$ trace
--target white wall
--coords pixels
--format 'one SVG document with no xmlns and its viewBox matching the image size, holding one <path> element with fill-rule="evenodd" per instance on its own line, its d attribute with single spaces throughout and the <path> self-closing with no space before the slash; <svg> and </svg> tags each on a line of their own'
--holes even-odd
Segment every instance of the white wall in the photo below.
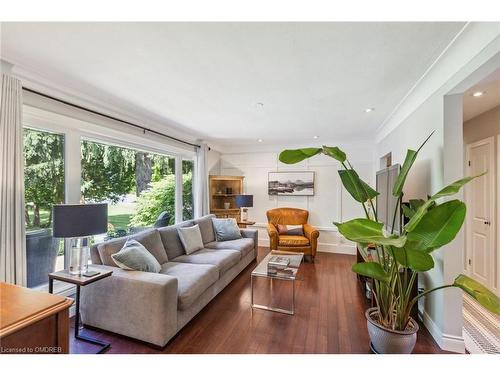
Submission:
<svg viewBox="0 0 500 375">
<path fill-rule="evenodd" d="M 281 163 L 278 159 L 279 151 L 288 148 L 297 148 L 296 144 L 292 146 L 274 146 L 272 150 L 249 151 L 237 153 L 220 153 L 220 173 L 224 175 L 245 175 L 245 192 L 254 196 L 254 207 L 249 209 L 249 218 L 257 223 L 255 227 L 259 229 L 260 245 L 269 245 L 269 239 L 266 229 L 267 222 L 266 211 L 272 208 L 281 207 L 295 207 L 309 210 L 310 214 L 309 222 L 320 230 L 319 244 L 318 249 L 322 251 L 355 254 L 355 246 L 339 236 L 332 222 L 347 220 L 356 217 L 365 216 L 361 206 L 351 198 L 341 185 L 337 171 L 341 166 L 333 159 L 324 155 L 319 155 L 315 157 L 294 165 L 288 165 Z M 269 196 L 267 189 L 269 171 L 315 171 L 315 195 L 310 197 L 300 196 Z M 357 142 L 337 145 L 347 153 L 353 165 L 363 179 L 373 185 L 374 179 L 373 158 L 374 144 L 370 142 Z"/>
<path fill-rule="evenodd" d="M 500 134 L 500 105 L 494 108 L 475 117 L 465 122 L 464 123 L 464 143 L 467 144 L 471 143 L 496 135 Z"/>
<path fill-rule="evenodd" d="M 381 129 L 377 139 L 375 164 L 378 165 L 379 158 L 391 151 L 393 163 L 403 163 L 407 148 L 416 149 L 428 134 L 435 131 L 433 136 L 422 150 L 416 163 L 408 178 L 405 189 L 405 199 L 422 197 L 434 193 L 444 185 L 463 176 L 462 100 L 460 94 L 500 66 L 500 23 L 489 24 L 472 24 L 466 29 L 420 82 Z M 462 296 L 460 291 L 447 289 L 426 297 L 423 306 L 424 322 L 438 344 L 444 349 L 461 352 L 465 351 L 462 336 Z M 451 282 L 461 272 L 464 247 L 463 232 L 451 244 L 433 253 L 436 263 L 435 269 L 424 274 L 421 281 L 425 289 Z"/>
</svg>

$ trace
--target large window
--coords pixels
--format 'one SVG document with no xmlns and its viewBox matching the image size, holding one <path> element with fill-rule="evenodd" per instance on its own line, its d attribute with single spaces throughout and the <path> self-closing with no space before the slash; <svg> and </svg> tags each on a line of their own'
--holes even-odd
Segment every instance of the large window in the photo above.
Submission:
<svg viewBox="0 0 500 375">
<path fill-rule="evenodd" d="M 111 143 L 116 132 L 106 126 L 87 122 L 26 105 L 23 110 L 24 131 L 25 181 L 25 217 L 27 260 L 27 287 L 47 287 L 48 273 L 63 269 L 69 263 L 65 257 L 65 240 L 52 237 L 52 208 L 54 204 L 67 203 L 108 202 L 108 232 L 94 237 L 91 241 L 97 242 L 134 233 L 153 226 L 174 224 L 176 220 L 193 218 L 193 196 L 192 192 L 193 172 L 193 152 L 189 150 L 178 154 L 180 148 L 172 148 L 176 157 L 147 150 L 162 150 L 165 145 L 155 138 L 129 133 L 125 131 L 118 141 L 121 147 Z M 55 283 L 55 292 L 70 293 L 69 285 Z M 128 145 L 141 145 L 138 149 Z"/>
<path fill-rule="evenodd" d="M 154 226 L 157 220 L 163 220 L 163 225 L 173 224 L 175 220 L 175 158 L 169 156 L 106 144 L 84 139 L 81 143 L 81 168 L 82 172 L 81 191 L 82 200 L 86 202 L 108 202 L 108 231 L 106 235 L 96 241 L 117 237 L 121 237 Z"/>
<path fill-rule="evenodd" d="M 64 135 L 24 128 L 24 144 L 25 166 L 24 174 L 25 182 L 25 214 L 26 236 L 27 266 L 27 287 L 36 287 L 46 283 L 48 273 L 64 268 L 64 241 L 52 237 L 52 204 L 64 203 L 65 182 L 64 173 Z"/>
</svg>

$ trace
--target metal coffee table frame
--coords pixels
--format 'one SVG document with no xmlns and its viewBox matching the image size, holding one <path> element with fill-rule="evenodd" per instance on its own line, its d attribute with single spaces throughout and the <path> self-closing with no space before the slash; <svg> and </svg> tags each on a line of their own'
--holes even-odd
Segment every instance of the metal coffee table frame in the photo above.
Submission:
<svg viewBox="0 0 500 375">
<path fill-rule="evenodd" d="M 264 310 L 276 312 L 290 315 L 294 315 L 295 309 L 295 283 L 297 279 L 297 273 L 305 255 L 302 253 L 297 253 L 278 251 L 271 251 L 257 266 L 251 273 L 251 307 Z M 292 304 L 291 309 L 286 309 L 264 305 L 254 303 L 254 277 L 258 277 L 270 279 L 271 285 L 274 279 L 288 281 L 292 282 Z M 271 274 L 267 273 L 267 264 L 270 257 L 275 255 L 280 256 L 289 257 L 290 263 L 287 268 L 293 272 L 289 275 L 279 274 Z"/>
</svg>

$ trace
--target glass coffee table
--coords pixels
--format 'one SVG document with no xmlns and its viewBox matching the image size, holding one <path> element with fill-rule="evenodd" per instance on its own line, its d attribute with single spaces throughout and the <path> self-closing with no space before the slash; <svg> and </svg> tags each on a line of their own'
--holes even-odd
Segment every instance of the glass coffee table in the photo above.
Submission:
<svg viewBox="0 0 500 375">
<path fill-rule="evenodd" d="M 251 304 L 252 308 L 256 308 L 271 311 L 292 315 L 294 314 L 295 306 L 295 283 L 299 269 L 304 257 L 304 253 L 297 253 L 272 250 L 266 257 L 265 256 L 262 260 L 252 272 L 251 275 Z M 291 282 L 292 288 L 292 296 L 291 309 L 282 308 L 259 304 L 254 303 L 254 289 L 255 283 L 254 278 L 264 278 L 269 279 L 271 286 L 271 294 L 272 292 L 272 284 L 275 279 Z M 289 260 L 288 266 L 282 270 L 275 273 L 268 273 L 268 263 L 271 257 L 274 256 L 282 257 Z"/>
</svg>

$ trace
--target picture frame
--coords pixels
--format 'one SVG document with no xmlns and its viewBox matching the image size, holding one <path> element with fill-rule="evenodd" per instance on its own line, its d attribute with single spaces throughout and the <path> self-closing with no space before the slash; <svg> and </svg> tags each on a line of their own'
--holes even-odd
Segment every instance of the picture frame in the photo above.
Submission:
<svg viewBox="0 0 500 375">
<path fill-rule="evenodd" d="M 268 194 L 271 196 L 314 196 L 315 192 L 315 184 L 314 186 L 315 175 L 314 171 L 280 171 L 276 172 L 268 172 Z"/>
</svg>

